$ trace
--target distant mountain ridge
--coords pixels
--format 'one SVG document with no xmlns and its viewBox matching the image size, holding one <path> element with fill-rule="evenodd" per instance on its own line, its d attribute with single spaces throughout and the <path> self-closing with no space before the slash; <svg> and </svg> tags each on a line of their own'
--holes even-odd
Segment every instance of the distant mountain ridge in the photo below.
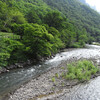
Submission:
<svg viewBox="0 0 100 100">
<path fill-rule="evenodd" d="M 80 2 L 91 7 L 93 9 L 97 11 L 96 8 L 96 6 L 92 6 L 89 4 L 84 0 L 79 0 Z"/>
<path fill-rule="evenodd" d="M 85 4 L 87 4 L 85 0 L 78 0 L 81 2 Z"/>
<path fill-rule="evenodd" d="M 78 2 L 80 1 L 78 0 L 43 0 L 50 8 L 59 10 L 61 12 L 71 21 L 74 22 L 75 25 L 80 29 L 85 28 L 87 32 L 93 36 L 93 38 L 94 36 L 96 40 L 100 41 L 100 14 L 95 11 L 88 6 L 87 5 L 83 5 L 86 4 L 85 0 L 80 0 L 82 3 L 85 3 L 83 4 L 82 4 Z"/>
<path fill-rule="evenodd" d="M 81 31 L 83 30 L 81 29 L 85 29 L 87 33 L 94 37 L 98 41 L 100 41 L 100 14 L 95 11 L 88 6 L 86 5 L 88 5 L 85 0 L 1 0 L 4 2 L 8 2 L 6 3 L 10 5 L 9 6 L 13 5 L 13 8 L 18 8 L 16 9 L 20 10 L 18 11 L 23 13 L 22 15 L 26 17 L 26 16 L 29 12 L 33 11 L 35 12 L 32 12 L 35 17 L 34 16 L 34 20 L 33 22 L 37 23 L 42 23 L 37 21 L 39 21 L 39 18 L 43 23 L 43 19 L 44 17 L 48 12 L 57 11 L 59 12 L 68 19 L 69 23 L 70 23 L 76 27 Z M 4 27 L 6 25 L 9 29 L 9 23 L 5 24 L 4 23 Z M 10 16 L 8 16 L 6 21 L 9 22 L 7 21 L 9 17 Z M 14 19 L 17 17 L 13 17 Z M 1 25 L 2 27 L 2 23 L 3 23 L 2 21 Z M 1 12 L 3 13 L 5 11 Z M 29 20 L 27 16 L 28 21 Z M 32 18 L 31 22 L 33 20 Z M 16 22 L 13 20 L 12 20 L 12 21 Z M 0 14 L 2 15 L 4 14 Z M 2 18 L 4 18 L 3 16 Z"/>
</svg>

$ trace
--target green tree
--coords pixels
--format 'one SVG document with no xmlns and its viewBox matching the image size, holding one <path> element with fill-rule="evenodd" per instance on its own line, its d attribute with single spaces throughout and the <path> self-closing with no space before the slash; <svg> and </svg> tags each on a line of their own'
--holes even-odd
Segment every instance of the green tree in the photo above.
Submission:
<svg viewBox="0 0 100 100">
<path fill-rule="evenodd" d="M 7 38 L 3 40 L 5 41 L 4 42 L 6 45 L 5 51 L 6 49 L 5 53 L 6 52 L 10 54 L 10 56 L 8 60 L 9 64 L 12 64 L 16 62 L 20 62 L 26 60 L 26 57 L 24 53 L 25 52 L 25 48 L 24 44 L 21 43 L 21 42 L 14 40 L 12 40 L 8 38 Z"/>
<path fill-rule="evenodd" d="M 11 15 L 12 13 L 12 23 L 21 24 L 27 23 L 26 22 L 26 18 L 25 20 L 24 16 L 20 11 L 16 10 L 17 11 L 13 10 L 12 9 Z"/>
<path fill-rule="evenodd" d="M 1 1 L 0 2 L 0 31 L 3 31 L 1 30 L 6 31 L 5 22 L 5 21 L 7 18 L 7 14 L 8 14 L 7 10 L 7 6 L 6 3 L 5 3 Z"/>
<path fill-rule="evenodd" d="M 54 38 L 51 42 L 53 50 L 53 53 L 55 53 L 60 49 L 65 47 L 64 43 L 62 42 L 60 38 L 61 36 L 60 32 L 56 29 L 53 27 L 48 27 L 48 29 L 47 29 L 49 33 L 53 35 L 54 37 Z"/>
<path fill-rule="evenodd" d="M 8 62 L 7 60 L 10 58 L 10 54 L 8 53 L 0 53 L 0 67 L 4 67 L 7 66 Z"/>
<path fill-rule="evenodd" d="M 47 13 L 45 17 L 44 18 L 44 22 L 50 26 L 51 27 L 56 27 L 54 28 L 58 29 L 62 28 L 63 20 L 63 18 L 59 12 L 53 11 L 55 12 L 51 12 Z"/>
<path fill-rule="evenodd" d="M 32 55 L 30 56 L 37 59 L 42 56 L 46 56 L 51 55 L 51 53 L 52 47 L 51 49 L 52 45 L 49 41 L 51 41 L 53 38 L 54 37 L 50 34 L 48 32 L 45 28 L 46 27 L 36 24 L 31 25 L 33 26 L 26 27 L 24 33 L 25 33 L 23 39 L 25 45 L 26 45 L 28 53 L 30 54 L 28 55 Z"/>
<path fill-rule="evenodd" d="M 65 43 L 66 47 L 69 47 L 75 42 L 76 38 L 75 40 L 76 33 L 70 31 L 66 29 L 67 30 L 63 30 L 61 36 L 62 41 Z"/>
<path fill-rule="evenodd" d="M 23 34 L 24 36 L 24 31 L 26 27 L 30 27 L 32 25 L 27 23 L 23 24 L 18 24 L 14 23 L 13 25 L 12 23 L 12 28 L 11 28 L 13 33 L 18 34 L 16 35 L 20 35 L 22 41 Z"/>
<path fill-rule="evenodd" d="M 6 61 L 10 58 L 10 54 L 7 50 L 7 45 L 5 44 L 3 39 L 1 37 L 0 39 L 0 67 L 3 67 L 7 65 L 8 63 L 8 61 Z"/>
<path fill-rule="evenodd" d="M 41 19 L 39 17 L 33 9 L 32 9 L 27 13 L 26 17 L 29 23 L 36 23 L 40 24 L 41 23 Z"/>
</svg>

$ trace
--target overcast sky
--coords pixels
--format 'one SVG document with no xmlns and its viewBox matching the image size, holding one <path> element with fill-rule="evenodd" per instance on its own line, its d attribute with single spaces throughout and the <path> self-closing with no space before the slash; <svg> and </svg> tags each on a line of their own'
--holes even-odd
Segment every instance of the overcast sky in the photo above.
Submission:
<svg viewBox="0 0 100 100">
<path fill-rule="evenodd" d="M 86 0 L 87 3 L 92 6 L 95 7 L 98 12 L 100 12 L 100 0 Z"/>
</svg>

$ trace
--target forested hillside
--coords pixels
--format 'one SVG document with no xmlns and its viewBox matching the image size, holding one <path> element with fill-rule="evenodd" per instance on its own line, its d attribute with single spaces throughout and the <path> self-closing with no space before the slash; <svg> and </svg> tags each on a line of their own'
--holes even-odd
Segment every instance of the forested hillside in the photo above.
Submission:
<svg viewBox="0 0 100 100">
<path fill-rule="evenodd" d="M 63 13 L 70 21 L 74 23 L 75 26 L 78 26 L 78 30 L 79 28 L 80 30 L 84 28 L 86 29 L 87 33 L 88 33 L 92 36 L 95 37 L 96 40 L 100 41 L 99 39 L 100 37 L 99 38 L 100 34 L 100 14 L 93 10 L 89 7 L 79 2 L 79 0 L 43 0 L 53 9 L 57 9 Z"/>
<path fill-rule="evenodd" d="M 8 35 L 12 33 L 15 35 L 19 36 L 21 38 L 11 38 L 7 36 L 6 38 L 2 36 L 0 38 L 0 67 L 5 66 L 16 63 L 17 62 L 26 61 L 27 59 L 38 60 L 44 57 L 50 56 L 55 53 L 64 48 L 73 47 L 84 47 L 85 43 L 90 43 L 93 41 L 100 41 L 100 16 L 97 12 L 93 10 L 81 3 L 77 0 L 1 0 L 0 3 L 0 29 L 1 33 L 0 34 L 3 32 L 7 32 L 9 34 Z"/>
</svg>

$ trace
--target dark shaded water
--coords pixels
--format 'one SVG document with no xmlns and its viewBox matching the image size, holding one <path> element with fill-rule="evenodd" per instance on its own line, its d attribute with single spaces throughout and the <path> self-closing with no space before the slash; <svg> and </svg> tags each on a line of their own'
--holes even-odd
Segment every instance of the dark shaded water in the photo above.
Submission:
<svg viewBox="0 0 100 100">
<path fill-rule="evenodd" d="M 4 73 L 0 75 L 0 96 L 2 96 L 2 94 L 8 93 L 10 91 L 15 89 L 19 86 L 33 78 L 34 78 L 38 75 L 50 69 L 50 68 L 58 66 L 61 62 L 61 61 L 73 58 L 74 57 L 78 58 L 76 59 L 85 58 L 90 59 L 88 58 L 99 59 L 100 57 L 100 46 L 88 45 L 87 44 L 87 48 L 81 49 L 76 49 L 69 51 L 56 54 L 57 55 L 53 58 L 49 60 L 47 60 L 38 65 L 31 66 L 27 68 L 16 69 L 11 71 L 7 73 Z M 74 100 L 79 100 L 77 99 L 71 99 Z"/>
</svg>

